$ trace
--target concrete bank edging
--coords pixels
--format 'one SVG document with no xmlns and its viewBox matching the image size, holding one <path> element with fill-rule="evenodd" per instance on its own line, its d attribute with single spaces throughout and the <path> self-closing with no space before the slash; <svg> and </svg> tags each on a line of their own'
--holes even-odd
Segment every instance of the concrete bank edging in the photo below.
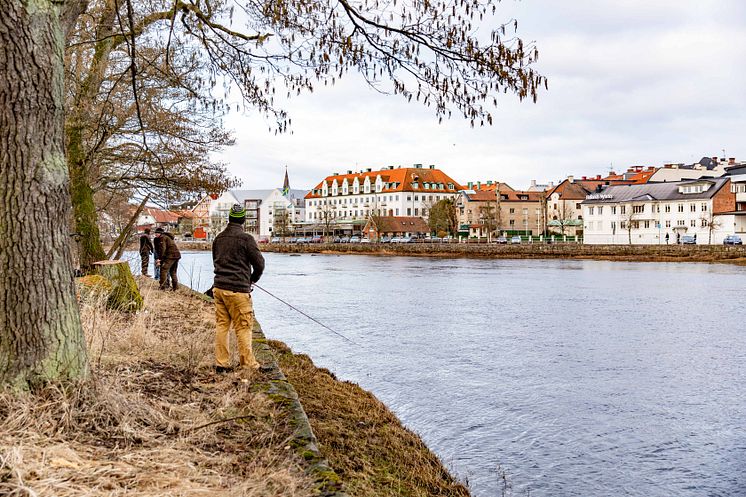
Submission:
<svg viewBox="0 0 746 497">
<path fill-rule="evenodd" d="M 294 429 L 289 444 L 308 464 L 306 472 L 315 479 L 319 495 L 323 497 L 349 497 L 342 490 L 342 483 L 340 478 L 330 466 L 318 448 L 318 442 L 313 432 L 304 409 L 293 386 L 286 378 L 269 346 L 259 322 L 255 320 L 252 339 L 252 349 L 257 360 L 260 364 L 262 373 L 269 379 L 268 396 L 285 410 L 289 415 Z M 200 300 L 212 303 L 213 299 L 205 294 L 180 284 L 181 287 Z"/>
</svg>

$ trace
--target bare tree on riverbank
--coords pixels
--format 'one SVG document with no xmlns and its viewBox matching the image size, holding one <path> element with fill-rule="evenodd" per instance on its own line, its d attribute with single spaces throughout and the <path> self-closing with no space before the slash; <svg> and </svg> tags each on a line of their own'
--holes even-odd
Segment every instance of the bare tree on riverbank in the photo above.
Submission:
<svg viewBox="0 0 746 497">
<path fill-rule="evenodd" d="M 490 124 L 497 94 L 504 91 L 535 100 L 546 80 L 530 68 L 539 52 L 514 36 L 515 23 L 504 24 L 478 40 L 473 33 L 481 18 L 493 16 L 494 2 L 463 3 L 423 2 L 395 6 L 378 1 L 363 3 L 287 0 L 241 5 L 246 28 L 232 28 L 233 3 L 155 0 L 151 2 L 66 0 L 23 2 L 19 0 L 0 0 L 0 59 L 7 62 L 0 74 L 0 128 L 5 146 L 0 183 L 0 210 L 4 235 L 0 240 L 3 267 L 13 269 L 0 272 L 0 287 L 5 297 L 0 306 L 0 383 L 22 385 L 37 380 L 80 376 L 86 369 L 85 348 L 76 303 L 66 222 L 75 203 L 75 223 L 87 225 L 85 248 L 93 260 L 101 255 L 91 179 L 95 172 L 83 145 L 86 121 L 95 108 L 86 104 L 111 88 L 110 75 L 131 83 L 135 129 L 143 140 L 138 152 L 159 165 L 167 163 L 156 151 L 163 137 L 148 135 L 144 113 L 147 90 L 141 78 L 147 69 L 157 69 L 171 85 L 193 90 L 189 104 L 208 108 L 223 103 L 213 92 L 220 83 L 237 88 L 246 104 L 274 118 L 276 131 L 286 131 L 290 122 L 285 112 L 275 107 L 276 84 L 294 94 L 334 83 L 351 69 L 360 73 L 368 84 L 433 108 L 437 118 L 448 118 L 454 110 L 474 125 Z M 79 98 L 71 98 L 65 127 L 64 43 L 85 27 L 95 34 L 87 55 L 94 66 L 82 80 Z M 178 53 L 195 59 L 200 70 L 193 87 L 185 86 L 174 69 Z M 147 54 L 145 39 L 165 42 L 162 58 Z M 119 75 L 104 70 L 114 53 L 122 56 Z"/>
</svg>

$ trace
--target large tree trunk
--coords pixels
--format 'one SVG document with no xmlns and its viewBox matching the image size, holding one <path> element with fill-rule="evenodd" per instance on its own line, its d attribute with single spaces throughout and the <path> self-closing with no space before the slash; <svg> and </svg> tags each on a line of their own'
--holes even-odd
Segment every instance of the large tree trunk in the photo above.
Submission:
<svg viewBox="0 0 746 497">
<path fill-rule="evenodd" d="M 21 387 L 38 380 L 78 377 L 86 372 L 85 346 L 75 294 L 70 244 L 66 220 L 69 216 L 70 202 L 67 167 L 63 149 L 63 32 L 59 22 L 60 4 L 47 0 L 0 0 L 0 148 L 0 293 L 0 383 Z"/>
</svg>

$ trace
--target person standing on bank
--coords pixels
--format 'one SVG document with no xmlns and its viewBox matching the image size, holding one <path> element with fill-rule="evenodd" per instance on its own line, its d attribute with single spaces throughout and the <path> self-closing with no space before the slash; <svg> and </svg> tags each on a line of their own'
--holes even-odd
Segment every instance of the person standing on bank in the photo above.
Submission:
<svg viewBox="0 0 746 497">
<path fill-rule="evenodd" d="M 141 259 L 141 274 L 144 276 L 148 276 L 148 268 L 150 255 L 154 248 L 150 238 L 150 228 L 145 228 L 143 233 L 140 237 L 140 247 L 139 252 Z"/>
<path fill-rule="evenodd" d="M 168 290 L 168 278 L 170 277 L 173 291 L 177 291 L 178 285 L 177 271 L 178 269 L 178 262 L 181 257 L 180 252 L 174 240 L 174 236 L 171 232 L 166 232 L 161 235 L 162 245 L 162 251 L 160 261 L 161 270 L 160 277 L 160 290 Z"/>
<path fill-rule="evenodd" d="M 164 232 L 163 228 L 158 227 L 160 228 L 156 228 L 154 237 L 153 241 L 154 251 L 154 280 L 160 281 L 161 264 L 162 242 L 162 235 Z"/>
<path fill-rule="evenodd" d="M 216 329 L 215 344 L 216 372 L 223 373 L 231 370 L 228 337 L 229 330 L 232 324 L 237 339 L 240 368 L 256 369 L 260 367 L 252 352 L 252 336 L 254 320 L 253 304 L 250 294 L 252 284 L 259 281 L 265 266 L 264 259 L 253 237 L 244 231 L 243 227 L 247 213 L 241 205 L 234 204 L 229 214 L 228 225 L 213 241 L 212 250 L 214 269 L 213 293 L 216 310 Z"/>
</svg>

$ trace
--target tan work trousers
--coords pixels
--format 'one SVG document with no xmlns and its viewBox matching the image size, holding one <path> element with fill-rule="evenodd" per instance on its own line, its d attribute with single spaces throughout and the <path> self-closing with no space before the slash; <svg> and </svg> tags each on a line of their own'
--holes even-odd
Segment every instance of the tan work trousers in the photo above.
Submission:
<svg viewBox="0 0 746 497">
<path fill-rule="evenodd" d="M 216 328 L 215 347 L 216 365 L 223 367 L 230 367 L 230 356 L 228 348 L 228 335 L 232 323 L 236 335 L 240 362 L 240 367 L 257 368 L 258 364 L 252 352 L 252 336 L 254 317 L 253 307 L 250 294 L 214 288 L 213 292 L 216 311 Z"/>
</svg>

